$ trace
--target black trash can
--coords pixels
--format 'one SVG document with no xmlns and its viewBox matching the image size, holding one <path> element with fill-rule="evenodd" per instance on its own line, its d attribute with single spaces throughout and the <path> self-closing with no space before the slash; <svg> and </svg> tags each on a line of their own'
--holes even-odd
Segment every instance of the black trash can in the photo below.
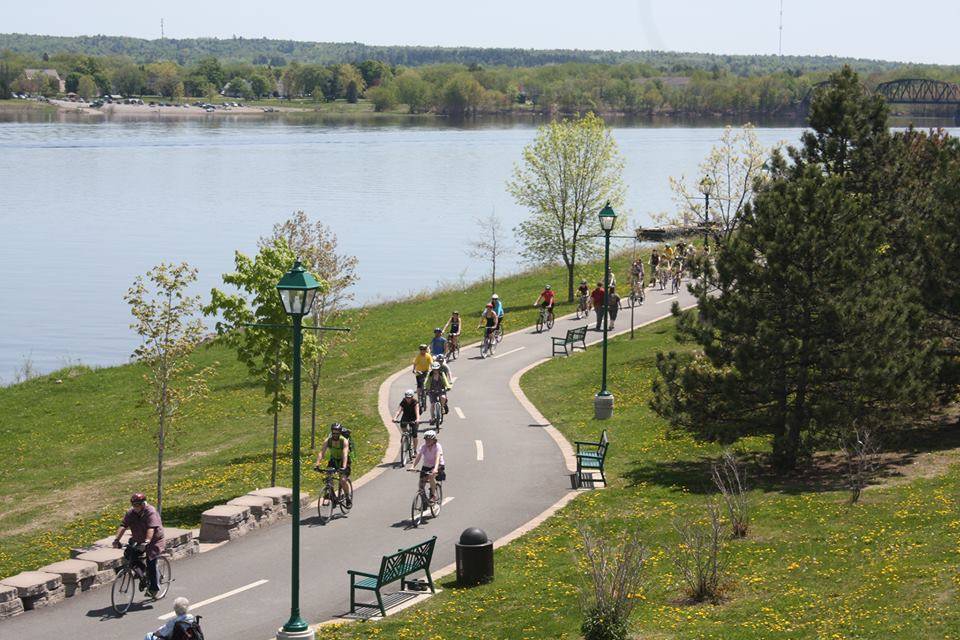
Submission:
<svg viewBox="0 0 960 640">
<path fill-rule="evenodd" d="M 458 586 L 472 586 L 486 583 L 494 580 L 494 565 L 493 544 L 482 529 L 472 527 L 463 531 L 456 546 L 456 569 Z"/>
</svg>

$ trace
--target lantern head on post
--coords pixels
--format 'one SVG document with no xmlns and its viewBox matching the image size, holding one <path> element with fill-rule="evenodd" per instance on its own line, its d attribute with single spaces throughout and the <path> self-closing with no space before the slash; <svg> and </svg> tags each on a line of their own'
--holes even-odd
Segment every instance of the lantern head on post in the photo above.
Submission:
<svg viewBox="0 0 960 640">
<path fill-rule="evenodd" d="M 301 317 L 307 315 L 311 309 L 320 286 L 318 281 L 308 272 L 303 267 L 298 259 L 292 268 L 281 279 L 276 287 L 285 310 L 288 315 Z"/>
<path fill-rule="evenodd" d="M 614 227 L 616 219 L 616 214 L 610 205 L 609 200 L 599 214 L 599 220 L 601 227 L 604 232 L 609 233 Z"/>
<path fill-rule="evenodd" d="M 699 187 L 700 191 L 704 196 L 708 197 L 713 194 L 714 182 L 709 176 L 705 176 L 700 182 Z"/>
</svg>

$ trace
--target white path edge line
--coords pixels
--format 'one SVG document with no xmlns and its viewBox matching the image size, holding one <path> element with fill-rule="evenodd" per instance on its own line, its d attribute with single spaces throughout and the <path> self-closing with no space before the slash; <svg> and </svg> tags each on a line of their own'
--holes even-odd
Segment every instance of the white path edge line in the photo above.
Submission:
<svg viewBox="0 0 960 640">
<path fill-rule="evenodd" d="M 476 449 L 477 453 L 477 461 L 483 461 L 484 457 L 484 453 L 483 444 L 481 440 L 475 440 Z"/>
<path fill-rule="evenodd" d="M 454 409 L 457 416 L 461 419 L 465 419 L 465 416 L 463 412 L 460 407 L 455 407 Z"/>
<path fill-rule="evenodd" d="M 266 579 L 262 579 L 249 584 L 199 602 L 190 606 L 190 612 L 201 607 L 224 599 L 262 585 L 269 581 Z M 159 616 L 157 620 L 166 620 L 175 617 L 176 612 L 172 612 Z"/>
<path fill-rule="evenodd" d="M 519 385 L 519 380 L 525 372 L 554 358 L 548 357 L 533 363 L 512 376 L 510 382 L 511 390 L 531 416 L 539 424 L 547 424 L 544 428 L 552 437 L 564 456 L 567 467 L 573 473 L 577 469 L 572 446 L 556 428 L 549 424 L 536 408 L 526 397 Z M 531 520 L 494 541 L 494 548 L 502 547 L 537 527 L 584 491 L 569 490 L 564 496 Z M 387 416 L 387 420 L 392 425 L 392 416 L 389 412 L 389 385 L 397 378 L 410 370 L 405 369 L 396 373 L 381 385 L 379 408 L 381 416 Z M 435 578 L 441 578 L 456 571 L 456 564 L 452 563 L 430 573 Z M 668 318 L 671 314 L 665 314 L 634 326 L 635 330 Z M 344 623 L 344 618 L 333 618 L 311 626 L 314 630 L 326 625 Z M 608 333 L 608 338 L 630 332 L 630 327 L 618 331 Z M 570 314 L 557 320 L 575 319 L 575 314 Z M 391 448 L 393 443 L 394 431 L 400 432 L 394 428 L 391 432 Z M 519 333 L 530 330 L 528 327 L 511 333 Z M 692 304 L 680 310 L 686 310 L 697 306 Z M 399 436 L 397 435 L 397 453 L 399 450 Z M 589 343 L 596 345 L 602 338 Z"/>
<path fill-rule="evenodd" d="M 659 301 L 655 302 L 655 304 L 661 304 L 672 301 L 678 299 L 678 296 L 672 296 L 672 297 Z M 644 325 L 640 325 L 638 326 L 642 326 Z"/>
<path fill-rule="evenodd" d="M 506 352 L 493 356 L 493 359 L 497 359 L 511 354 L 522 350 L 526 349 L 525 345 L 520 347 L 516 348 Z"/>
<path fill-rule="evenodd" d="M 453 496 L 448 496 L 443 499 L 441 503 L 441 507 L 442 506 L 447 504 L 456 498 Z"/>
</svg>

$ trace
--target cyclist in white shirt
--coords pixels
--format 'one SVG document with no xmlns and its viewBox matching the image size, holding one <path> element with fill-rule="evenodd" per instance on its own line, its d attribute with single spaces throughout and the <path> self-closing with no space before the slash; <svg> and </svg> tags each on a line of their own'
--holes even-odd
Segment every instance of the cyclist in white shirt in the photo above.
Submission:
<svg viewBox="0 0 960 640">
<path fill-rule="evenodd" d="M 411 471 L 422 461 L 423 465 L 420 471 L 420 487 L 422 488 L 425 482 L 429 481 L 430 487 L 430 500 L 435 503 L 437 494 L 436 487 L 436 480 L 445 481 L 445 462 L 442 447 L 437 440 L 437 432 L 431 429 L 423 433 L 424 441 L 411 465 Z"/>
</svg>

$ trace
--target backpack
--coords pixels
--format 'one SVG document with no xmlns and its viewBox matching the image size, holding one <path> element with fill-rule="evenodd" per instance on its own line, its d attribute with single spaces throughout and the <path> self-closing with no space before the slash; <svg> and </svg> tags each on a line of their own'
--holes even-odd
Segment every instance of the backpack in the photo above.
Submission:
<svg viewBox="0 0 960 640">
<path fill-rule="evenodd" d="M 344 438 L 348 440 L 349 444 L 348 463 L 352 463 L 354 459 L 355 449 L 355 444 L 351 437 L 351 430 L 343 427 L 341 433 Z"/>
<path fill-rule="evenodd" d="M 196 616 L 194 621 L 190 622 L 183 620 L 176 623 L 170 638 L 170 640 L 204 640 L 204 636 L 200 626 L 200 620 L 202 616 Z"/>
</svg>

